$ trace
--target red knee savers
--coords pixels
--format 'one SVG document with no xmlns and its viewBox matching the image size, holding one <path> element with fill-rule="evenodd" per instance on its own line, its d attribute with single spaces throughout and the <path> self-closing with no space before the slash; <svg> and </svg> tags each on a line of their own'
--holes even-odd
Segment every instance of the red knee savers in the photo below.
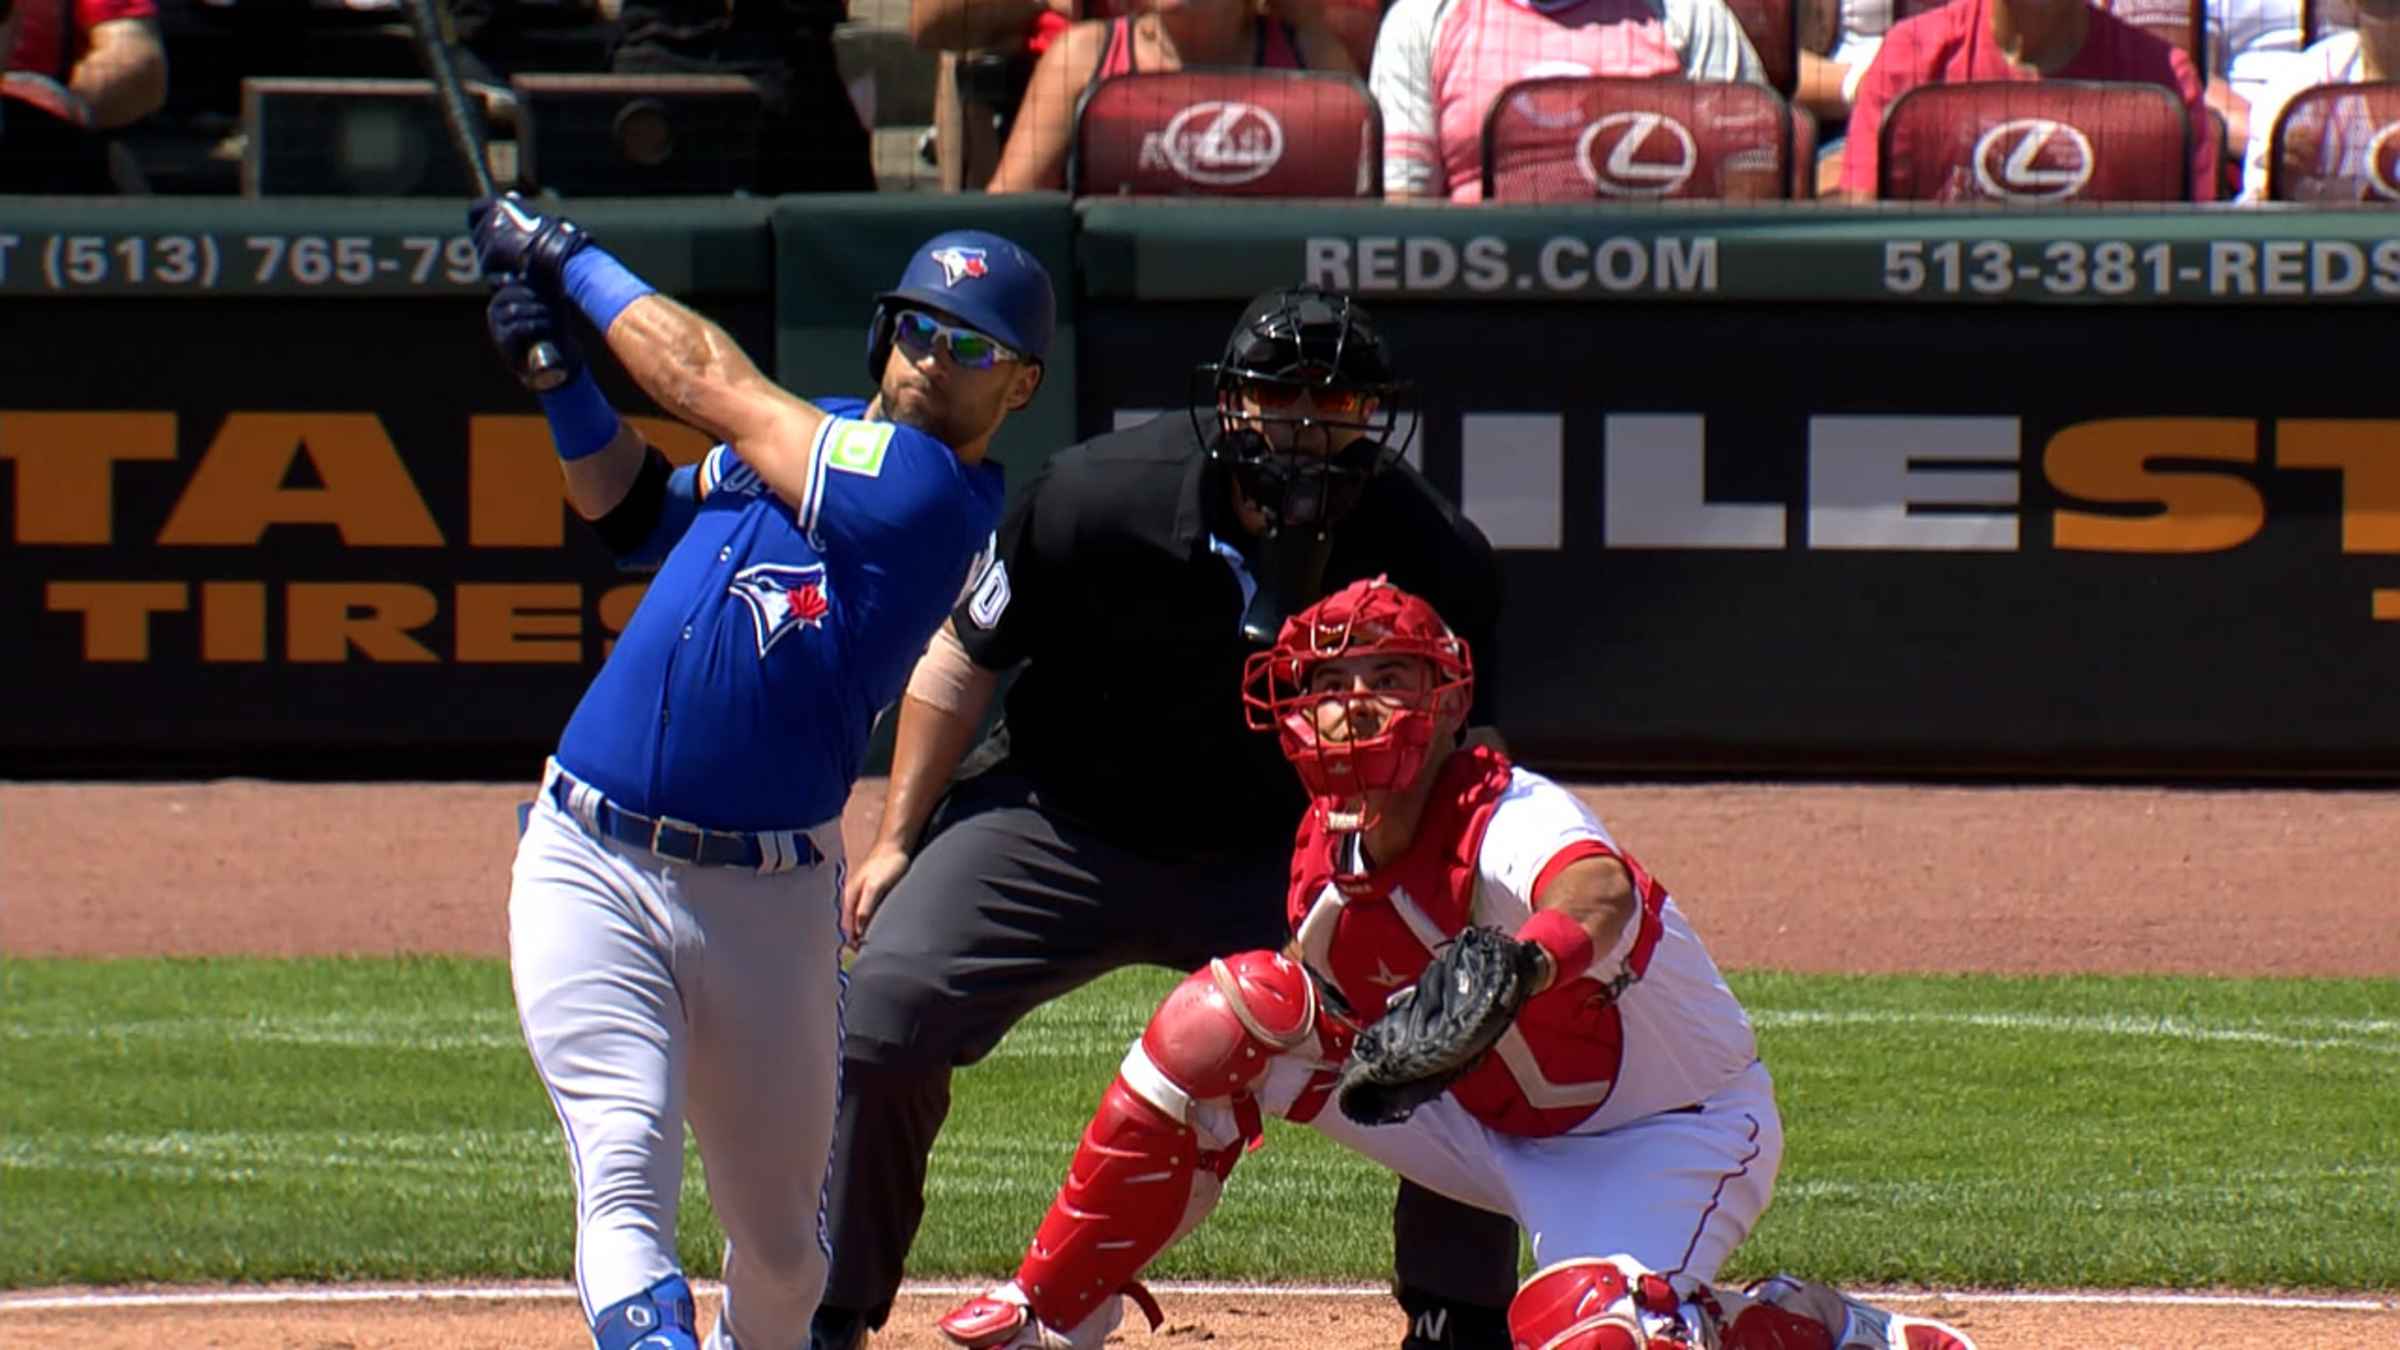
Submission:
<svg viewBox="0 0 2400 1350">
<path fill-rule="evenodd" d="M 1633 1282 L 1648 1273 L 1637 1268 L 1623 1269 L 1614 1261 L 1601 1258 L 1578 1258 L 1550 1265 L 1526 1281 L 1510 1304 L 1507 1315 L 1513 1350 L 1639 1350 L 1647 1344 L 1633 1297 Z"/>
</svg>

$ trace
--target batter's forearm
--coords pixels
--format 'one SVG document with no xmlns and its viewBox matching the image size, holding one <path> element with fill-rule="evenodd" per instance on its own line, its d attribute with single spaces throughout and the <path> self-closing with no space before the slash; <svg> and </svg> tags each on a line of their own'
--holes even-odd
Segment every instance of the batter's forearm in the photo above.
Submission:
<svg viewBox="0 0 2400 1350">
<path fill-rule="evenodd" d="M 653 292 L 625 306 L 604 334 L 611 350 L 638 385 L 669 414 L 727 443 L 737 442 L 754 429 L 751 413 L 771 385 L 723 328 L 669 297 Z"/>
</svg>

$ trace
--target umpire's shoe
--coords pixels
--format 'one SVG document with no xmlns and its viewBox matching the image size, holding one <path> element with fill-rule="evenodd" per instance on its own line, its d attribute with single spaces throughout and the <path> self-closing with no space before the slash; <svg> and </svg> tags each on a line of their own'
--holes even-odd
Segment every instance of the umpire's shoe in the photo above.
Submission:
<svg viewBox="0 0 2400 1350">
<path fill-rule="evenodd" d="M 1408 1319 L 1408 1331 L 1400 1350 L 1512 1350 L 1506 1309 L 1448 1300 L 1412 1289 L 1401 1289 L 1396 1297 Z"/>
</svg>

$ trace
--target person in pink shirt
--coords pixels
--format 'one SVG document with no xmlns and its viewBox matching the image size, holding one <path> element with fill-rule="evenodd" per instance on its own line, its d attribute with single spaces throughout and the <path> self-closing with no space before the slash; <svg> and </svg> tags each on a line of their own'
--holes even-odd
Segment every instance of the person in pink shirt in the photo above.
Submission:
<svg viewBox="0 0 2400 1350">
<path fill-rule="evenodd" d="M 122 127 L 154 112 L 166 101 L 167 59 L 157 28 L 153 0 L 15 0 L 14 33 L 5 68 L 50 79 L 72 96 L 68 119 L 93 130 Z"/>
<path fill-rule="evenodd" d="M 1860 82 L 1851 116 L 1839 196 L 1854 200 L 1872 199 L 1877 191 L 1880 133 L 1886 108 L 1905 90 L 1924 83 L 2061 80 L 2153 83 L 2172 90 L 2184 102 L 2191 126 L 2191 193 L 2194 200 L 2214 200 L 2222 149 L 2216 124 L 2204 105 L 2202 81 L 2186 54 L 2163 40 L 2081 0 L 1955 0 L 1950 5 L 1894 24 Z"/>
<path fill-rule="evenodd" d="M 1481 200 L 1483 121 L 1498 95 L 1510 83 L 1541 76 L 1586 75 L 1765 83 L 1764 68 L 1724 0 L 1396 0 L 1378 33 L 1370 85 L 1383 114 L 1385 195 L 1392 198 L 1446 197 L 1462 203 Z"/>
</svg>

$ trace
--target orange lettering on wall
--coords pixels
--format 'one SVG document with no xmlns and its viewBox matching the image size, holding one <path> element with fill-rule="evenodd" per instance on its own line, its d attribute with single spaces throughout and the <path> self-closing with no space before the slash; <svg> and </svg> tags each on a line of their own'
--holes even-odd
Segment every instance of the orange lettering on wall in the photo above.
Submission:
<svg viewBox="0 0 2400 1350">
<path fill-rule="evenodd" d="M 172 461 L 176 456 L 176 416 L 169 412 L 0 412 L 0 457 L 16 461 L 15 542 L 21 545 L 107 545 L 113 542 L 113 466 L 119 461 Z"/>
<path fill-rule="evenodd" d="M 181 612 L 189 606 L 189 586 L 173 581 L 108 581 L 76 582 L 52 581 L 45 587 L 45 608 L 50 612 L 79 612 L 84 614 L 84 660 L 95 662 L 140 662 L 149 659 L 150 616 L 157 612 Z"/>
<path fill-rule="evenodd" d="M 520 663 L 580 663 L 584 657 L 580 638 L 582 589 L 574 584 L 508 584 L 462 583 L 456 588 L 455 653 L 460 662 Z"/>
<path fill-rule="evenodd" d="M 370 660 L 389 662 L 435 662 L 439 657 L 410 633 L 434 621 L 439 606 L 434 593 L 425 587 L 396 583 L 334 583 L 292 582 L 286 589 L 287 658 L 294 662 L 335 663 L 346 661 L 353 646 Z"/>
<path fill-rule="evenodd" d="M 260 582 L 210 581 L 201 584 L 201 654 L 204 662 L 262 662 L 267 656 L 266 621 L 266 585 Z"/>
<path fill-rule="evenodd" d="M 253 413 L 230 414 L 194 473 L 158 539 L 168 545 L 255 545 L 270 526 L 280 524 L 330 524 L 349 546 L 440 547 L 445 540 L 377 417 L 366 413 Z M 323 487 L 284 486 L 297 455 L 306 451 Z"/>
<path fill-rule="evenodd" d="M 2139 553 L 2196 553 L 2236 548 L 2256 535 L 2267 519 L 2264 499 L 2255 484 L 2238 474 L 2194 468 L 2153 469 L 2153 460 L 2200 459 L 2247 465 L 2256 460 L 2256 422 L 2237 418 L 2122 418 L 2075 424 L 2051 437 L 2043 461 L 2049 482 L 2061 492 L 2083 500 L 2154 508 L 2136 516 L 2061 509 L 2054 516 L 2054 547 L 2059 549 Z"/>
<path fill-rule="evenodd" d="M 2277 466 L 2288 469 L 2332 469 L 2342 472 L 2342 550 L 2346 553 L 2400 553 L 2400 421 L 2289 419 L 2276 422 Z"/>
</svg>

